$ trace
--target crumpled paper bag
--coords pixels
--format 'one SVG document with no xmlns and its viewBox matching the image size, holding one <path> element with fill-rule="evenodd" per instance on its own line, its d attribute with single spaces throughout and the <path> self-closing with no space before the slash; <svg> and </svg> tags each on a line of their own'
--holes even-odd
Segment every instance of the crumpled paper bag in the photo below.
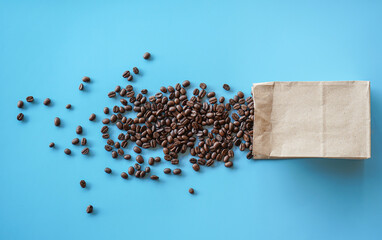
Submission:
<svg viewBox="0 0 382 240">
<path fill-rule="evenodd" d="M 331 158 L 354 159 L 366 159 L 371 157 L 370 116 L 370 81 L 337 81 L 329 82 L 321 81 L 319 82 L 269 82 L 253 84 L 252 91 L 254 102 L 254 108 L 253 155 L 255 159 L 300 158 Z"/>
</svg>

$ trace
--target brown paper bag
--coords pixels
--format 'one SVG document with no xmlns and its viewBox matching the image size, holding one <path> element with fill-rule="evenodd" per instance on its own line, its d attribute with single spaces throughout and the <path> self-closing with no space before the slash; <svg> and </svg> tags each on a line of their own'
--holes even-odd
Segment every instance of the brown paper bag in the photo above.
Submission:
<svg viewBox="0 0 382 240">
<path fill-rule="evenodd" d="M 253 155 L 255 159 L 296 158 L 331 158 L 366 159 L 371 157 L 370 118 L 370 81 L 336 81 L 334 82 L 270 82 L 254 84 L 252 88 L 255 109 L 253 139 Z"/>
</svg>

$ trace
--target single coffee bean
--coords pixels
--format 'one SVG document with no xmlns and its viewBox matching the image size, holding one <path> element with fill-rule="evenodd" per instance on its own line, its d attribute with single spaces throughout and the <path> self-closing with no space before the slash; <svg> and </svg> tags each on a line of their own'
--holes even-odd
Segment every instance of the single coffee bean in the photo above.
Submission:
<svg viewBox="0 0 382 240">
<path fill-rule="evenodd" d="M 112 149 L 112 147 L 108 145 L 105 145 L 104 147 L 106 151 L 111 151 Z"/>
<path fill-rule="evenodd" d="M 237 93 L 237 95 L 239 98 L 243 98 L 244 97 L 244 93 L 240 91 Z"/>
<path fill-rule="evenodd" d="M 117 151 L 118 155 L 123 156 L 124 154 L 124 153 L 123 149 L 118 149 Z"/>
<path fill-rule="evenodd" d="M 142 156 L 141 155 L 137 155 L 136 157 L 136 161 L 141 164 L 145 161 L 144 160 Z"/>
<path fill-rule="evenodd" d="M 189 192 L 190 194 L 194 194 L 194 189 L 193 188 L 189 188 Z"/>
<path fill-rule="evenodd" d="M 80 126 L 77 126 L 76 131 L 77 134 L 82 134 L 83 131 L 82 126 L 78 125 Z"/>
<path fill-rule="evenodd" d="M 84 155 L 87 155 L 89 152 L 89 148 L 85 147 L 87 148 L 85 148 L 80 152 Z"/>
<path fill-rule="evenodd" d="M 22 108 L 24 104 L 24 102 L 20 100 L 19 100 L 17 104 L 18 109 L 19 108 Z"/>
<path fill-rule="evenodd" d="M 143 94 L 147 94 L 148 92 L 148 90 L 146 89 L 142 89 L 141 92 Z"/>
<path fill-rule="evenodd" d="M 223 84 L 223 89 L 227 91 L 231 90 L 230 89 L 230 86 L 227 84 Z"/>
<path fill-rule="evenodd" d="M 118 157 L 118 153 L 116 151 L 112 151 L 112 158 L 117 158 Z"/>
<path fill-rule="evenodd" d="M 43 102 L 44 105 L 49 105 L 51 102 L 50 98 L 46 98 Z"/>
<path fill-rule="evenodd" d="M 87 213 L 89 214 L 93 212 L 93 206 L 91 205 L 89 205 L 86 210 Z"/>
<path fill-rule="evenodd" d="M 133 76 L 131 74 L 127 79 L 128 81 L 132 81 L 133 80 Z"/>
<path fill-rule="evenodd" d="M 153 180 L 157 180 L 160 178 L 156 175 L 152 175 L 149 177 Z"/>
<path fill-rule="evenodd" d="M 233 162 L 229 161 L 224 164 L 225 166 L 225 167 L 229 168 L 233 166 Z"/>
<path fill-rule="evenodd" d="M 126 78 L 130 76 L 130 71 L 126 71 L 122 74 L 123 78 Z"/>
<path fill-rule="evenodd" d="M 87 139 L 86 138 L 82 138 L 81 143 L 82 147 L 83 146 L 87 144 Z"/>
<path fill-rule="evenodd" d="M 159 157 L 155 157 L 154 160 L 156 162 L 160 162 L 161 160 L 161 158 Z"/>
<path fill-rule="evenodd" d="M 70 155 L 71 154 L 71 150 L 67 148 L 64 150 L 64 152 L 65 154 Z"/>
<path fill-rule="evenodd" d="M 34 97 L 32 96 L 28 96 L 26 99 L 27 102 L 33 102 L 34 101 Z"/>
<path fill-rule="evenodd" d="M 130 166 L 128 169 L 128 173 L 129 175 L 133 175 L 135 171 L 134 167 Z"/>
<path fill-rule="evenodd" d="M 78 138 L 74 138 L 72 141 L 72 144 L 75 145 L 79 143 L 79 139 Z"/>
<path fill-rule="evenodd" d="M 140 178 L 141 170 L 140 172 L 139 170 L 135 172 L 135 176 L 136 178 Z"/>
<path fill-rule="evenodd" d="M 55 145 L 54 141 L 53 143 L 52 141 L 49 145 L 50 148 L 53 148 Z"/>
<path fill-rule="evenodd" d="M 151 170 L 150 167 L 146 167 L 145 170 L 146 173 L 150 173 Z"/>
<path fill-rule="evenodd" d="M 70 109 L 71 108 L 71 104 L 67 104 L 66 107 L 66 109 Z"/>
<path fill-rule="evenodd" d="M 17 120 L 22 121 L 24 117 L 24 114 L 23 113 L 19 113 L 17 116 Z"/>
<path fill-rule="evenodd" d="M 54 120 L 54 125 L 56 126 L 60 126 L 61 122 L 60 118 L 56 117 Z"/>
<path fill-rule="evenodd" d="M 145 52 L 143 56 L 144 59 L 149 59 L 151 55 L 150 53 L 146 52 Z"/>
<path fill-rule="evenodd" d="M 116 96 L 116 94 L 113 90 L 112 92 L 109 92 L 108 95 L 109 98 L 112 98 Z"/>
<path fill-rule="evenodd" d="M 106 167 L 104 170 L 105 172 L 109 174 L 113 172 L 112 171 L 110 168 Z"/>
<path fill-rule="evenodd" d="M 190 86 L 190 81 L 189 80 L 185 80 L 182 84 L 183 87 L 186 87 Z"/>
<path fill-rule="evenodd" d="M 103 111 L 105 114 L 109 114 L 109 108 L 107 107 L 105 107 Z"/>
<path fill-rule="evenodd" d="M 79 90 L 81 90 L 81 92 L 84 88 L 84 85 L 81 83 L 79 86 Z"/>
<path fill-rule="evenodd" d="M 102 120 L 102 123 L 105 124 L 109 124 L 110 123 L 110 119 L 108 118 L 106 118 Z"/>
<path fill-rule="evenodd" d="M 195 164 L 192 165 L 192 166 L 195 171 L 199 171 L 200 170 L 200 166 L 199 165 L 195 163 Z"/>
<path fill-rule="evenodd" d="M 181 173 L 181 169 L 177 168 L 173 170 L 173 174 L 176 175 L 182 174 Z"/>
<path fill-rule="evenodd" d="M 136 146 L 133 148 L 133 151 L 137 153 L 141 153 L 142 152 L 141 148 L 140 148 Z"/>
<path fill-rule="evenodd" d="M 105 133 L 108 132 L 109 128 L 107 126 L 103 126 L 101 129 L 101 133 Z"/>
<path fill-rule="evenodd" d="M 207 87 L 208 86 L 204 83 L 200 83 L 199 87 L 202 89 L 206 89 Z"/>
<path fill-rule="evenodd" d="M 93 113 L 92 113 L 89 118 L 90 121 L 94 121 L 96 119 L 96 115 Z"/>
<path fill-rule="evenodd" d="M 139 74 L 139 70 L 136 66 L 135 68 L 134 66 L 133 71 L 135 74 Z"/>
<path fill-rule="evenodd" d="M 85 180 L 81 180 L 80 182 L 80 186 L 83 188 L 87 187 L 86 186 L 86 181 Z"/>
<path fill-rule="evenodd" d="M 146 172 L 144 171 L 140 171 L 140 176 L 138 177 L 143 178 L 144 178 L 146 174 Z"/>
<path fill-rule="evenodd" d="M 82 79 L 83 82 L 90 82 L 90 78 L 86 76 L 85 75 Z"/>
<path fill-rule="evenodd" d="M 155 161 L 153 157 L 150 157 L 148 161 L 149 166 L 150 165 L 154 165 L 154 161 Z"/>
<path fill-rule="evenodd" d="M 165 174 L 170 174 L 171 173 L 171 169 L 169 168 L 165 168 L 164 171 Z"/>
<path fill-rule="evenodd" d="M 121 176 L 123 179 L 127 179 L 128 178 L 128 174 L 126 172 L 122 172 L 121 175 Z"/>
<path fill-rule="evenodd" d="M 130 154 L 126 154 L 125 156 L 124 154 L 124 159 L 126 160 L 130 160 L 131 159 L 131 155 Z"/>
</svg>

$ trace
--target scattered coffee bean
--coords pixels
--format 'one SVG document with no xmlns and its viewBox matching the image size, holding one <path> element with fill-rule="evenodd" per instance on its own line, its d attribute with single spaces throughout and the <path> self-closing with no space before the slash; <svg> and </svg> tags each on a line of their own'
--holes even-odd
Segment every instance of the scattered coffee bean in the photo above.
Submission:
<svg viewBox="0 0 382 240">
<path fill-rule="evenodd" d="M 50 105 L 51 101 L 50 98 L 46 98 L 43 102 L 44 105 Z"/>
<path fill-rule="evenodd" d="M 60 126 L 61 122 L 60 118 L 56 117 L 54 120 L 54 125 L 56 126 Z"/>
<path fill-rule="evenodd" d="M 26 96 L 26 101 L 29 102 L 33 102 L 34 101 L 34 97 L 32 96 L 28 96 L 27 98 Z"/>
<path fill-rule="evenodd" d="M 136 66 L 135 68 L 134 66 L 133 71 L 135 74 L 139 74 L 139 70 Z"/>
<path fill-rule="evenodd" d="M 192 165 L 192 166 L 195 171 L 199 171 L 200 170 L 200 166 L 199 165 L 195 163 L 195 164 Z"/>
<path fill-rule="evenodd" d="M 133 148 L 133 151 L 137 153 L 141 153 L 142 152 L 141 148 L 140 148 L 136 146 Z"/>
<path fill-rule="evenodd" d="M 128 81 L 132 81 L 133 80 L 133 76 L 131 74 L 127 79 Z"/>
<path fill-rule="evenodd" d="M 164 171 L 165 174 L 170 174 L 171 173 L 171 169 L 169 168 L 165 168 Z"/>
<path fill-rule="evenodd" d="M 71 150 L 67 148 L 64 150 L 64 152 L 65 154 L 70 155 L 71 154 Z"/>
<path fill-rule="evenodd" d="M 104 170 L 105 172 L 109 174 L 113 172 L 112 171 L 110 168 L 106 167 Z"/>
<path fill-rule="evenodd" d="M 82 138 L 81 143 L 82 147 L 83 146 L 87 144 L 87 139 L 86 138 Z"/>
<path fill-rule="evenodd" d="M 190 194 L 194 194 L 194 189 L 193 188 L 189 188 L 189 192 Z"/>
<path fill-rule="evenodd" d="M 24 114 L 23 113 L 19 113 L 17 116 L 17 120 L 22 121 L 24 117 Z"/>
<path fill-rule="evenodd" d="M 227 91 L 231 90 L 230 89 L 230 86 L 227 84 L 223 84 L 223 89 Z"/>
<path fill-rule="evenodd" d="M 124 159 L 126 160 L 130 160 L 131 159 L 131 155 L 130 154 L 126 154 L 125 156 L 124 154 Z"/>
<path fill-rule="evenodd" d="M 136 161 L 140 164 L 142 164 L 144 161 L 143 157 L 141 155 L 137 155 L 136 157 Z"/>
<path fill-rule="evenodd" d="M 135 171 L 134 167 L 130 166 L 128 169 L 128 173 L 129 175 L 133 175 Z"/>
<path fill-rule="evenodd" d="M 105 114 L 109 114 L 109 108 L 107 107 L 105 107 L 103 111 Z"/>
<path fill-rule="evenodd" d="M 90 82 L 90 78 L 86 76 L 85 75 L 82 79 L 83 82 Z"/>
<path fill-rule="evenodd" d="M 78 125 L 80 126 L 77 126 L 76 131 L 77 134 L 82 134 L 83 131 L 82 126 Z"/>
<path fill-rule="evenodd" d="M 85 180 L 81 180 L 80 182 L 80 186 L 83 188 L 87 187 L 86 186 L 86 181 Z"/>
<path fill-rule="evenodd" d="M 225 167 L 229 168 L 233 166 L 233 162 L 229 161 L 224 164 L 225 166 Z"/>
<path fill-rule="evenodd" d="M 91 205 L 89 205 L 86 210 L 87 213 L 89 214 L 93 212 L 93 206 Z"/>
<path fill-rule="evenodd" d="M 189 80 L 185 80 L 182 84 L 183 87 L 189 87 L 190 85 L 190 81 Z"/>
<path fill-rule="evenodd" d="M 146 172 L 144 171 L 140 171 L 140 176 L 138 177 L 143 178 L 144 178 L 146 174 Z"/>
<path fill-rule="evenodd" d="M 79 86 L 79 90 L 81 90 L 81 92 L 84 88 L 84 85 L 81 83 Z"/>
<path fill-rule="evenodd" d="M 94 121 L 96 119 L 96 115 L 93 113 L 92 113 L 89 118 L 90 121 Z"/>
<path fill-rule="evenodd" d="M 74 138 L 72 141 L 72 144 L 75 145 L 79 143 L 79 139 L 78 138 Z"/>
<path fill-rule="evenodd" d="M 89 148 L 85 147 L 87 148 L 85 148 L 80 152 L 84 155 L 87 155 L 89 152 Z"/>
<path fill-rule="evenodd" d="M 126 71 L 122 74 L 123 78 L 128 78 L 130 75 L 130 71 Z"/>
<path fill-rule="evenodd" d="M 24 102 L 20 100 L 19 100 L 17 104 L 18 109 L 19 108 L 22 108 L 24 104 Z"/>
<path fill-rule="evenodd" d="M 66 109 L 70 109 L 71 108 L 71 104 L 67 104 L 66 107 Z"/>
<path fill-rule="evenodd" d="M 173 174 L 176 175 L 182 174 L 181 173 L 181 169 L 177 168 L 173 170 Z"/>
<path fill-rule="evenodd" d="M 202 83 L 199 85 L 202 90 L 203 88 L 203 90 L 207 88 L 207 85 L 204 83 Z"/>
<path fill-rule="evenodd" d="M 112 92 L 109 92 L 108 95 L 109 98 L 112 98 L 116 96 L 116 94 L 113 90 Z"/>
<path fill-rule="evenodd" d="M 123 179 L 127 179 L 128 178 L 128 174 L 126 172 L 122 172 L 121 175 L 121 176 Z"/>
<path fill-rule="evenodd" d="M 145 170 L 146 173 L 150 173 L 151 169 L 150 167 L 146 167 Z"/>
<path fill-rule="evenodd" d="M 55 145 L 54 141 L 53 143 L 52 141 L 49 145 L 50 148 L 53 148 Z"/>
<path fill-rule="evenodd" d="M 146 52 L 145 52 L 143 56 L 144 59 L 149 59 L 151 55 L 150 53 Z"/>
<path fill-rule="evenodd" d="M 160 178 L 156 175 L 152 175 L 149 177 L 153 180 L 157 180 Z"/>
</svg>

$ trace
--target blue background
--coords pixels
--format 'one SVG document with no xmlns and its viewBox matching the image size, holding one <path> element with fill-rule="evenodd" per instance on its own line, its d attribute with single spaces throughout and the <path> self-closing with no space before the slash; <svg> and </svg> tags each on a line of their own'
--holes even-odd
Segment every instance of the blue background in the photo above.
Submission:
<svg viewBox="0 0 382 240">
<path fill-rule="evenodd" d="M 382 239 L 382 202 L 381 122 L 382 63 L 382 1 L 223 1 L 17 1 L 0 1 L 0 101 L 1 107 L 0 170 L 0 239 Z M 104 106 L 113 106 L 117 100 L 111 100 L 105 95 L 117 85 L 125 86 L 128 82 L 120 76 L 123 71 L 138 65 L 142 74 L 133 81 L 137 89 L 147 88 L 152 93 L 162 87 L 189 79 L 194 87 L 202 81 L 219 94 L 223 94 L 222 83 L 230 83 L 232 91 L 224 95 L 232 97 L 239 89 L 248 94 L 252 83 L 279 80 L 371 80 L 372 122 L 372 159 L 363 161 L 316 159 L 254 161 L 245 159 L 245 154 L 237 151 L 233 170 L 219 165 L 197 173 L 193 171 L 187 157 L 181 158 L 182 176 L 164 176 L 162 169 L 170 165 L 166 161 L 154 166 L 153 171 L 162 178 L 159 182 L 136 179 L 124 180 L 118 175 L 132 164 L 127 160 L 113 160 L 103 149 L 104 142 L 99 133 Z M 91 156 L 80 155 L 80 147 L 71 145 L 71 139 L 76 137 L 75 127 L 82 124 L 91 150 Z M 25 122 L 17 122 L 16 115 L 20 112 L 15 103 L 29 95 L 35 96 L 37 102 L 24 106 Z M 83 75 L 89 75 L 92 79 L 83 92 L 77 91 Z M 62 117 L 62 127 L 58 128 L 52 124 L 55 116 Z M 152 61 L 146 61 L 141 57 L 146 50 L 153 54 Z M 93 215 L 84 213 L 88 203 L 96 207 Z M 163 155 L 158 151 L 144 151 L 144 157 Z M 98 115 L 96 123 L 86 120 L 93 111 Z M 81 189 L 78 182 L 84 178 L 88 183 L 88 189 Z M 47 97 L 52 98 L 52 106 L 46 107 L 41 102 Z M 69 157 L 63 154 L 63 149 L 69 146 L 74 154 Z M 107 175 L 102 170 L 107 166 L 113 169 L 113 175 Z M 56 142 L 56 149 L 49 149 L 48 144 L 52 141 Z M 195 196 L 188 193 L 188 187 L 196 188 Z M 64 108 L 69 102 L 73 105 L 72 111 Z"/>
</svg>

